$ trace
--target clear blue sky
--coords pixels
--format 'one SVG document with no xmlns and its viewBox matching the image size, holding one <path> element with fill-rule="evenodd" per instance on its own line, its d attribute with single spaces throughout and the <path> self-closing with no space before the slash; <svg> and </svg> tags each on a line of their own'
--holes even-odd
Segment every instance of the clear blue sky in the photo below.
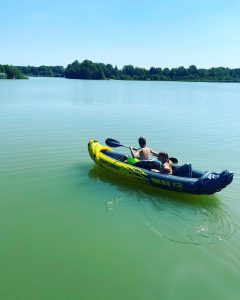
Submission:
<svg viewBox="0 0 240 300">
<path fill-rule="evenodd" d="M 127 64 L 143 67 L 157 66 L 166 67 L 188 66 L 194 64 L 198 67 L 225 66 L 232 67 L 240 67 L 240 0 L 113 0 L 56 0 L 0 0 L 0 64 L 25 65 L 66 65 L 76 60 L 90 59 L 95 62 L 111 63 L 120 67 Z"/>
</svg>

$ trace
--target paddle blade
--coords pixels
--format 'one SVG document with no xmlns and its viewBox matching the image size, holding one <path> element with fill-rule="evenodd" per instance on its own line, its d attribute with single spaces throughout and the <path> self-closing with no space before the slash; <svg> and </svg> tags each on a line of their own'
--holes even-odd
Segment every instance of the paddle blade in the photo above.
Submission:
<svg viewBox="0 0 240 300">
<path fill-rule="evenodd" d="M 108 145 L 110 147 L 114 148 L 115 147 L 119 147 L 124 145 L 121 145 L 119 141 L 109 138 L 107 138 L 105 142 L 107 146 Z"/>
<path fill-rule="evenodd" d="M 169 160 L 170 160 L 174 163 L 178 163 L 178 159 L 174 157 L 170 157 Z"/>
</svg>

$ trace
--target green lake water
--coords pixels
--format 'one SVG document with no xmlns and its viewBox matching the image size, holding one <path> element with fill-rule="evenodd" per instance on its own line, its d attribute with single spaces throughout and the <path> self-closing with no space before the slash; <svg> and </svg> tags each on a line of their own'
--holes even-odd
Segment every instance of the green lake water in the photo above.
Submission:
<svg viewBox="0 0 240 300">
<path fill-rule="evenodd" d="M 240 84 L 222 83 L 147 82 L 115 81 L 89 81 L 54 78 L 32 78 L 28 80 L 0 80 L 0 300 L 24 300 L 133 299 L 236 300 L 240 294 L 240 204 L 239 200 L 240 182 Z M 137 146 L 137 138 L 142 135 L 147 137 L 148 145 L 157 151 L 163 149 L 183 163 L 190 162 L 198 169 L 220 171 L 227 168 L 235 173 L 232 185 L 212 196 L 197 196 L 164 191 L 146 190 L 102 172 L 89 158 L 87 147 L 88 139 L 93 138 L 103 143 L 107 137 L 114 138 L 127 145 Z M 125 154 L 129 150 L 118 148 Z"/>
</svg>

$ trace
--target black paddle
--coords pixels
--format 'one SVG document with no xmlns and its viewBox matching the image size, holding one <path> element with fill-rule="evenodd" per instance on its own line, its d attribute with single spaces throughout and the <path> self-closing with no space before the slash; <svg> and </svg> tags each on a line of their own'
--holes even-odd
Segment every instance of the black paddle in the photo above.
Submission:
<svg viewBox="0 0 240 300">
<path fill-rule="evenodd" d="M 124 147 L 129 149 L 131 147 L 121 144 L 120 143 L 120 142 L 116 140 L 109 138 L 107 138 L 105 142 L 108 146 L 113 148 L 118 147 Z M 133 148 L 133 150 L 137 151 L 138 149 Z"/>
<path fill-rule="evenodd" d="M 124 147 L 129 149 L 131 147 L 122 144 L 118 141 L 114 139 L 108 138 L 107 138 L 105 142 L 108 146 L 113 148 L 118 147 Z M 178 163 L 178 159 L 174 157 L 170 157 L 169 160 L 170 160 L 174 163 Z M 134 148 L 133 148 L 133 150 L 139 150 Z"/>
</svg>

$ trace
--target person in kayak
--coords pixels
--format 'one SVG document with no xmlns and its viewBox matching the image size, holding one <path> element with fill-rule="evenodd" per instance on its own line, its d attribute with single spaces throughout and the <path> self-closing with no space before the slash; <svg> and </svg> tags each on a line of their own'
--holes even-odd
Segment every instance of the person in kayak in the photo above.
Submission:
<svg viewBox="0 0 240 300">
<path fill-rule="evenodd" d="M 157 155 L 158 161 L 154 160 L 141 160 L 134 163 L 133 162 L 134 166 L 138 167 L 152 171 L 156 172 L 160 172 L 160 173 L 172 175 L 173 171 L 172 168 L 173 164 L 170 159 L 169 161 L 168 153 L 164 152 L 159 152 Z"/>
<path fill-rule="evenodd" d="M 171 160 L 169 160 L 169 157 L 167 152 L 166 152 L 159 152 L 158 157 L 158 159 L 161 163 L 159 170 L 161 174 L 162 173 L 171 175 L 173 172 L 173 168 L 172 170 L 173 164 Z"/>
<path fill-rule="evenodd" d="M 135 153 L 132 146 L 130 148 L 131 153 L 133 158 L 138 158 L 140 161 L 145 160 L 149 160 L 149 156 L 150 154 L 156 157 L 159 155 L 149 147 L 146 147 L 146 139 L 144 137 L 140 137 L 138 140 L 140 148 Z"/>
</svg>

